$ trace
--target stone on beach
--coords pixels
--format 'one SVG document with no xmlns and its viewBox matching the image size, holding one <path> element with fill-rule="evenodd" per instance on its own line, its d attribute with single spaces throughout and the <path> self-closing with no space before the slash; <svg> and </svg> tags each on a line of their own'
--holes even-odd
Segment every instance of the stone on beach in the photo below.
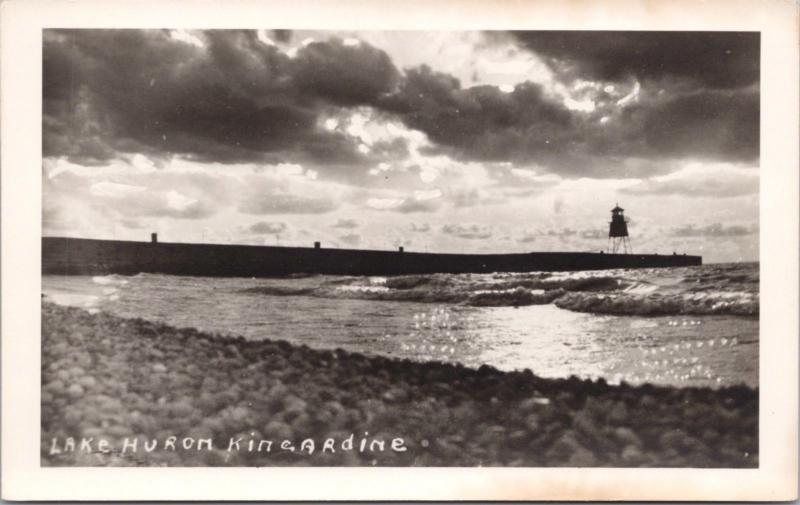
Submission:
<svg viewBox="0 0 800 505">
<path fill-rule="evenodd" d="M 83 388 L 78 384 L 72 384 L 67 390 L 68 395 L 73 399 L 75 399 L 79 398 L 83 396 L 84 392 Z"/>
</svg>

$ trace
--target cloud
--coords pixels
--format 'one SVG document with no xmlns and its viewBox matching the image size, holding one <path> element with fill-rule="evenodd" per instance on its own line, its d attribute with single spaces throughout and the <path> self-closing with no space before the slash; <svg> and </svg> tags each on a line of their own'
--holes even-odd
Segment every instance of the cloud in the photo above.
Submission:
<svg viewBox="0 0 800 505">
<path fill-rule="evenodd" d="M 373 103 L 382 95 L 392 90 L 399 78 L 399 73 L 386 53 L 367 44 L 350 45 L 344 43 L 339 39 L 331 39 L 326 42 L 312 42 L 299 51 L 293 70 L 293 80 L 300 90 L 323 98 L 332 103 L 347 106 Z"/>
<path fill-rule="evenodd" d="M 317 198 L 300 196 L 293 194 L 254 194 L 244 200 L 238 207 L 238 211 L 248 214 L 262 215 L 271 214 L 321 214 L 334 211 L 339 205 L 331 199 L 326 197 Z"/>
<path fill-rule="evenodd" d="M 372 197 L 367 199 L 365 203 L 366 207 L 376 210 L 397 212 L 402 213 L 435 212 L 442 206 L 441 196 L 443 195 L 442 191 L 437 188 L 432 190 L 421 190 L 415 191 L 413 195 L 408 197 L 396 196 L 385 198 Z"/>
<path fill-rule="evenodd" d="M 663 161 L 686 158 L 751 161 L 759 157 L 759 95 L 756 89 L 671 89 L 624 106 L 611 102 L 603 108 L 602 118 L 572 110 L 565 103 L 547 95 L 542 85 L 528 82 L 517 85 L 509 94 L 493 86 L 461 87 L 460 83 L 449 75 L 422 67 L 408 70 L 397 92 L 386 97 L 380 104 L 383 109 L 399 116 L 408 127 L 424 132 L 432 142 L 431 153 L 443 153 L 456 159 L 486 162 L 509 162 L 521 166 L 536 163 L 543 171 L 567 177 L 588 177 L 603 178 L 651 176 L 669 172 L 669 164 Z M 513 176 L 530 178 L 534 175 L 517 169 Z"/>
<path fill-rule="evenodd" d="M 442 205 L 441 199 L 429 199 L 405 198 L 401 204 L 391 210 L 393 210 L 402 213 L 433 212 L 437 211 Z"/>
<path fill-rule="evenodd" d="M 121 206 L 125 213 L 154 217 L 167 217 L 181 219 L 199 220 L 207 218 L 215 214 L 217 210 L 213 205 L 208 202 L 196 201 L 184 206 L 177 208 L 171 205 L 166 197 L 157 196 L 157 198 L 131 201 Z"/>
<path fill-rule="evenodd" d="M 556 214 L 560 214 L 564 206 L 564 201 L 563 197 L 559 195 L 553 201 L 553 212 Z"/>
<path fill-rule="evenodd" d="M 180 36 L 165 30 L 45 30 L 43 54 L 43 152 L 46 157 L 63 157 L 84 165 L 101 165 L 122 155 L 145 154 L 159 164 L 174 156 L 226 164 L 247 162 L 309 164 L 324 177 L 360 184 L 368 183 L 364 175 L 386 161 L 441 155 L 462 161 L 509 162 L 521 169 L 533 162 L 546 172 L 572 177 L 654 176 L 670 170 L 661 160 L 692 158 L 754 161 L 758 156 L 758 36 L 753 34 L 678 32 L 514 32 L 511 37 L 551 62 L 568 93 L 555 92 L 552 83 L 523 81 L 512 86 L 477 85 L 465 88 L 453 75 L 422 65 L 399 71 L 387 52 L 360 39 L 357 43 L 327 33 L 324 40 L 309 40 L 289 51 L 261 32 L 242 30 L 190 31 Z M 373 141 L 328 121 L 362 109 L 370 116 L 401 122 L 412 131 L 422 132 L 428 145 L 415 152 L 409 139 L 393 135 Z M 605 85 L 585 78 L 627 79 L 630 75 L 644 83 Z M 433 206 L 409 202 L 402 209 L 421 211 Z M 435 177 L 439 170 L 426 170 L 424 177 Z M 533 173 L 518 172 L 519 176 L 531 178 Z"/>
<path fill-rule="evenodd" d="M 195 201 L 184 206 L 178 207 L 171 205 L 167 195 L 162 193 L 148 193 L 146 194 L 114 198 L 113 202 L 108 202 L 103 206 L 107 209 L 114 209 L 115 213 L 122 215 L 146 217 L 164 217 L 180 219 L 199 220 L 208 218 L 217 212 L 217 208 L 209 202 Z"/>
<path fill-rule="evenodd" d="M 43 151 L 45 156 L 64 156 L 82 164 L 101 164 L 123 153 L 145 153 L 160 159 L 179 154 L 197 160 L 230 163 L 249 161 L 277 162 L 317 161 L 336 168 L 368 165 L 368 158 L 357 150 L 357 144 L 345 134 L 320 128 L 316 120 L 323 110 L 334 106 L 370 104 L 392 88 L 399 74 L 386 53 L 366 44 L 350 46 L 335 38 L 302 46 L 293 59 L 275 46 L 260 42 L 256 31 L 214 30 L 190 33 L 202 41 L 201 47 L 173 37 L 164 30 L 46 30 L 43 53 Z"/>
<path fill-rule="evenodd" d="M 84 201 L 97 211 L 105 215 L 113 215 L 117 220 L 147 217 L 199 220 L 209 218 L 218 212 L 220 204 L 208 195 L 199 195 L 195 199 L 173 189 L 162 187 L 153 187 L 103 180 L 91 183 L 91 178 L 64 172 L 54 179 L 48 181 L 46 192 L 48 196 L 54 191 L 68 191 L 71 197 Z"/>
<path fill-rule="evenodd" d="M 517 239 L 517 242 L 522 243 L 531 243 L 536 241 L 537 237 L 537 235 L 533 233 L 527 232 Z"/>
<path fill-rule="evenodd" d="M 552 229 L 542 232 L 542 234 L 552 237 L 557 237 L 561 238 L 575 236 L 578 232 L 569 228 L 563 228 L 565 229 L 554 230 Z"/>
<path fill-rule="evenodd" d="M 690 197 L 710 197 L 719 198 L 734 197 L 759 193 L 759 177 L 755 175 L 744 175 L 733 173 L 718 172 L 713 175 L 699 175 L 663 180 L 649 179 L 621 189 L 619 193 L 635 195 L 660 195 L 667 196 L 676 195 Z"/>
<path fill-rule="evenodd" d="M 735 225 L 726 226 L 721 223 L 714 223 L 704 226 L 696 227 L 692 224 L 672 229 L 671 235 L 677 237 L 735 237 L 751 235 L 758 232 L 758 225 L 753 225 L 749 226 Z"/>
<path fill-rule="evenodd" d="M 358 234 L 347 234 L 345 235 L 339 236 L 339 239 L 346 244 L 353 246 L 358 245 L 361 241 L 361 236 Z"/>
<path fill-rule="evenodd" d="M 124 219 L 120 221 L 123 226 L 127 228 L 134 229 L 140 229 L 144 227 L 145 225 L 141 221 L 133 219 Z"/>
<path fill-rule="evenodd" d="M 339 219 L 333 226 L 334 228 L 349 229 L 353 229 L 359 227 L 358 221 L 354 219 Z"/>
<path fill-rule="evenodd" d="M 107 181 L 101 181 L 94 184 L 89 188 L 91 193 L 98 196 L 111 197 L 123 197 L 133 195 L 141 192 L 145 190 L 145 188 L 141 186 L 136 186 L 127 184 L 123 184 Z"/>
<path fill-rule="evenodd" d="M 292 30 L 282 29 L 272 29 L 271 32 L 272 37 L 275 41 L 283 43 L 287 43 L 291 41 L 292 37 Z"/>
<path fill-rule="evenodd" d="M 546 60 L 552 69 L 565 78 L 598 79 L 604 81 L 620 81 L 632 79 L 661 81 L 667 79 L 690 81 L 708 88 L 725 89 L 747 86 L 759 82 L 759 61 L 760 41 L 758 32 L 627 31 L 517 31 L 510 34 L 520 43 Z"/>
<path fill-rule="evenodd" d="M 397 92 L 386 97 L 380 104 L 384 109 L 398 115 L 408 127 L 425 132 L 430 140 L 441 146 L 454 148 L 452 152 L 468 158 L 486 161 L 530 158 L 531 153 L 548 150 L 550 142 L 561 136 L 559 132 L 569 128 L 572 119 L 570 113 L 562 105 L 547 98 L 541 86 L 533 83 L 520 84 L 509 94 L 494 86 L 478 86 L 463 88 L 458 80 L 447 74 L 435 71 L 426 66 L 407 70 Z"/>
<path fill-rule="evenodd" d="M 42 209 L 42 225 L 43 229 L 58 230 L 58 231 L 74 229 L 79 226 L 78 220 L 67 215 L 66 214 L 61 206 L 50 204 L 45 204 Z"/>
<path fill-rule="evenodd" d="M 594 240 L 599 239 L 603 239 L 608 237 L 608 230 L 600 229 L 585 229 L 587 230 L 582 230 L 579 234 L 581 238 Z"/>
<path fill-rule="evenodd" d="M 466 239 L 487 239 L 491 237 L 493 233 L 491 227 L 484 226 L 480 226 L 476 224 L 468 225 L 457 225 L 447 224 L 442 227 L 442 232 L 446 234 Z"/>
<path fill-rule="evenodd" d="M 752 91 L 711 90 L 676 96 L 669 99 L 652 103 L 632 106 L 623 113 L 623 120 L 636 127 L 640 134 L 631 137 L 640 141 L 646 146 L 641 154 L 665 157 L 691 157 L 720 160 L 757 160 L 759 155 L 759 93 Z"/>
<path fill-rule="evenodd" d="M 68 234 L 128 238 L 142 235 L 120 223 L 125 220 L 182 240 L 195 240 L 201 226 L 219 241 L 253 240 L 249 222 L 286 222 L 291 236 L 340 241 L 336 236 L 361 232 L 362 247 L 390 243 L 400 229 L 432 250 L 444 250 L 459 235 L 491 239 L 462 242 L 473 251 L 532 249 L 518 239 L 535 240 L 536 250 L 575 249 L 606 236 L 602 224 L 619 193 L 657 200 L 653 195 L 671 195 L 669 216 L 631 197 L 641 229 L 671 231 L 704 215 L 712 223 L 750 223 L 758 211 L 759 97 L 757 44 L 736 42 L 739 36 L 675 33 L 668 35 L 593 33 L 582 36 L 596 48 L 557 32 L 534 33 L 539 39 L 480 32 L 295 32 L 220 30 L 45 30 L 43 37 L 43 193 L 46 204 L 61 209 L 45 221 L 53 228 L 69 224 Z M 716 242 L 737 244 L 712 256 L 725 259 L 747 242 L 746 257 L 757 253 L 757 237 Z M 371 216 L 382 221 L 378 229 L 364 221 Z M 177 219 L 206 220 L 189 227 Z"/>
<path fill-rule="evenodd" d="M 481 188 L 465 188 L 459 188 L 449 189 L 447 195 L 453 206 L 457 208 L 482 206 L 499 204 L 508 202 L 508 197 L 526 197 L 538 191 L 537 190 L 523 189 L 516 188 L 512 190 L 508 189 L 500 191 L 494 191 Z"/>
<path fill-rule="evenodd" d="M 265 234 L 274 235 L 283 233 L 288 230 L 287 224 L 282 222 L 272 222 L 260 221 L 255 223 L 248 227 L 248 232 L 255 234 Z"/>
</svg>

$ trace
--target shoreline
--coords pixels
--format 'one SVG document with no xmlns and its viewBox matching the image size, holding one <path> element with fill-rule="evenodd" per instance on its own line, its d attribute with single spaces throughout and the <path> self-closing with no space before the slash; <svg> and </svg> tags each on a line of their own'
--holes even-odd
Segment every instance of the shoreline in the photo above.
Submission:
<svg viewBox="0 0 800 505">
<path fill-rule="evenodd" d="M 130 466 L 355 466 L 471 466 L 758 467 L 758 389 L 737 385 L 718 389 L 687 387 L 608 385 L 604 380 L 544 379 L 529 371 L 501 372 L 486 364 L 476 369 L 442 362 L 417 362 L 336 350 L 316 350 L 279 340 L 248 341 L 139 319 L 128 319 L 42 302 L 42 419 L 41 458 L 43 466 L 125 465 Z M 359 451 L 360 440 L 384 442 L 384 451 Z M 261 441 L 272 441 L 271 451 L 246 450 L 251 445 L 257 449 Z M 402 439 L 403 451 L 390 449 L 395 439 Z M 302 450 L 304 440 L 313 440 L 314 451 Z M 229 439 L 240 439 L 239 449 L 229 450 Z M 91 438 L 90 451 L 79 450 L 84 439 Z M 199 440 L 211 440 L 211 446 L 198 451 Z M 326 440 L 332 439 L 335 451 L 325 450 Z M 107 440 L 108 452 L 99 450 L 100 440 Z M 174 450 L 163 446 L 174 436 Z M 351 451 L 341 446 L 352 437 Z M 73 438 L 74 450 L 69 450 L 67 439 Z M 54 437 L 60 453 L 52 451 Z M 287 440 L 294 450 L 281 448 Z M 136 443 L 136 450 L 122 451 Z M 182 447 L 191 438 L 191 448 Z"/>
</svg>

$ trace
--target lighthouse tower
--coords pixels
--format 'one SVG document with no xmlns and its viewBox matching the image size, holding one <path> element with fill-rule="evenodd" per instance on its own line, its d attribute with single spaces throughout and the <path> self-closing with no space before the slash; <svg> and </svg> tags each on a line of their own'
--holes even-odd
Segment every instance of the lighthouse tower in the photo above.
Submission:
<svg viewBox="0 0 800 505">
<path fill-rule="evenodd" d="M 630 243 L 627 225 L 627 221 L 623 214 L 624 210 L 617 205 L 611 210 L 612 216 L 609 229 L 609 241 L 611 250 L 613 254 L 622 253 L 626 254 L 633 253 Z"/>
</svg>

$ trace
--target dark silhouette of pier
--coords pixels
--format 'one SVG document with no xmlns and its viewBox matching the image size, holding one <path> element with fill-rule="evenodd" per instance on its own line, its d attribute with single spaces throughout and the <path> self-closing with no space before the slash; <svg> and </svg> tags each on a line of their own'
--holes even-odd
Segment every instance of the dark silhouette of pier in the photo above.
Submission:
<svg viewBox="0 0 800 505">
<path fill-rule="evenodd" d="M 177 275 L 243 277 L 275 277 L 296 274 L 377 275 L 551 271 L 573 271 L 624 268 L 646 268 L 702 265 L 701 256 L 642 254 L 612 254 L 581 252 L 537 252 L 510 254 L 447 254 L 405 251 L 401 248 L 393 251 L 324 248 L 317 242 L 313 248 L 295 247 L 174 243 L 159 242 L 154 233 L 149 242 L 86 239 L 55 237 L 42 237 L 42 274 L 91 275 L 153 273 Z"/>
</svg>

